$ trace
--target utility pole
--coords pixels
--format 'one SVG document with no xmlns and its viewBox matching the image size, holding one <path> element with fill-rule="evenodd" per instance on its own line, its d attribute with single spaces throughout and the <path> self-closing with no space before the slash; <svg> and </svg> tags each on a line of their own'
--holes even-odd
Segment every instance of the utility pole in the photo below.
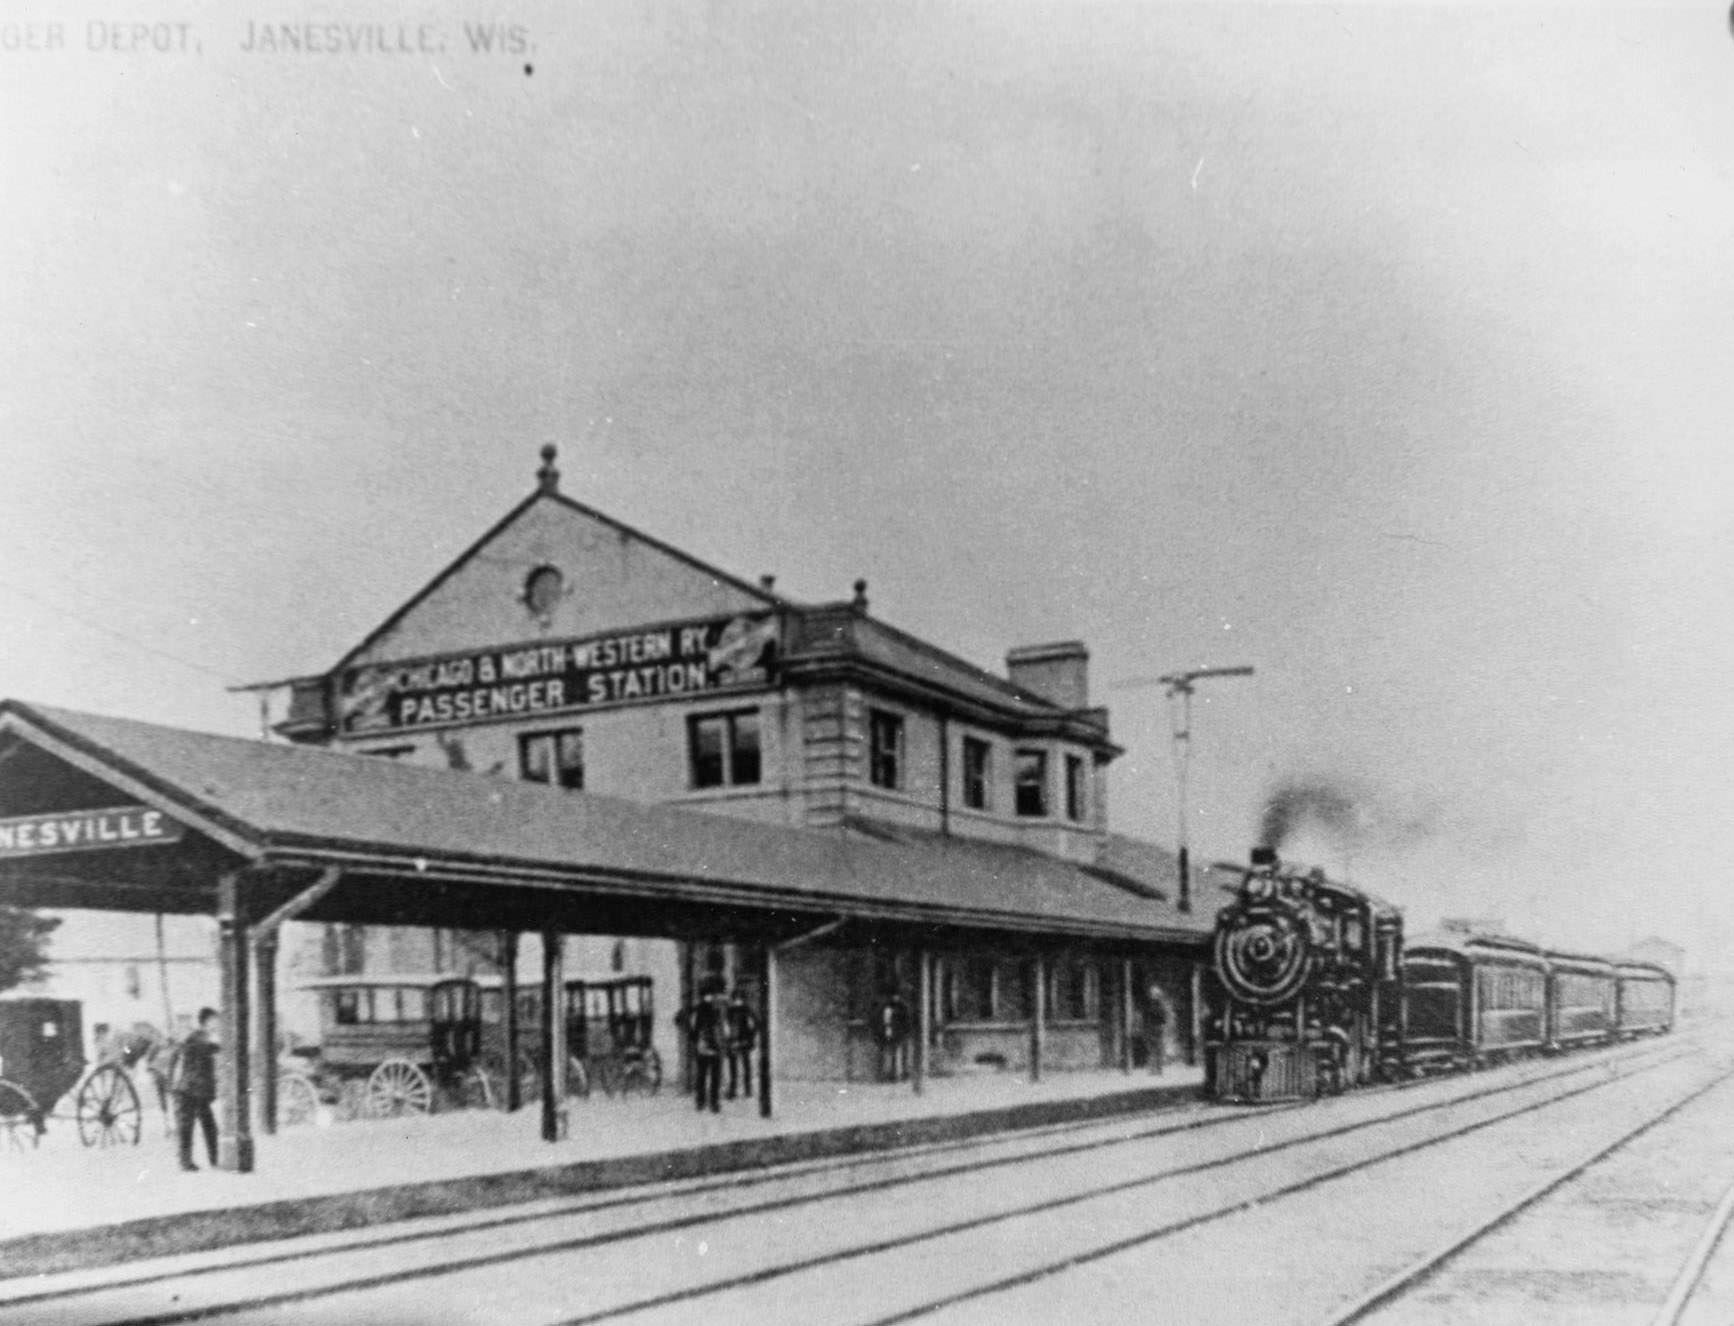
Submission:
<svg viewBox="0 0 1734 1326">
<path fill-rule="evenodd" d="M 1190 756 L 1191 700 L 1196 681 L 1209 678 L 1252 676 L 1254 667 L 1243 665 L 1234 667 L 1202 668 L 1165 675 L 1156 680 L 1166 688 L 1171 721 L 1178 789 L 1178 911 L 1191 911 L 1191 885 L 1188 834 L 1187 788 Z"/>
</svg>

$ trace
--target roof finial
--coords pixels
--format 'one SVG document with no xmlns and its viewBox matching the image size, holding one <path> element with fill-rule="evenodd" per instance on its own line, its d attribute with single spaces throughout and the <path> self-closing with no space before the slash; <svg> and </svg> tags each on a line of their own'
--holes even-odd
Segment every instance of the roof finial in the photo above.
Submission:
<svg viewBox="0 0 1734 1326">
<path fill-rule="evenodd" d="M 854 598 L 852 604 L 853 609 L 858 613 L 864 614 L 868 611 L 867 582 L 864 578 L 854 581 Z"/>
<path fill-rule="evenodd" d="M 545 494 L 558 494 L 560 473 L 556 465 L 557 447 L 551 443 L 544 446 L 540 453 L 544 464 L 536 471 L 540 491 Z"/>
</svg>

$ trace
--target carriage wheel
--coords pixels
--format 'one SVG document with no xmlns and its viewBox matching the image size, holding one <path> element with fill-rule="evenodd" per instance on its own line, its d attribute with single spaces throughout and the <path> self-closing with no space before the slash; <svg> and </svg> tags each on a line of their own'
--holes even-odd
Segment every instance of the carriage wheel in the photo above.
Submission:
<svg viewBox="0 0 1734 1326">
<path fill-rule="evenodd" d="M 4 1133 L 6 1150 L 22 1150 L 37 1148 L 43 1129 L 40 1109 L 28 1091 L 14 1083 L 0 1080 L 0 1133 Z"/>
<path fill-rule="evenodd" d="M 284 1072 L 279 1075 L 277 1083 L 277 1121 L 280 1128 L 314 1123 L 320 1104 L 317 1088 L 309 1077 L 299 1072 Z"/>
<path fill-rule="evenodd" d="M 433 1100 L 432 1083 L 422 1070 L 406 1059 L 394 1058 L 381 1063 L 369 1077 L 366 1089 L 366 1109 L 369 1116 L 377 1118 L 394 1118 L 409 1114 L 427 1114 L 431 1112 Z"/>
<path fill-rule="evenodd" d="M 517 1068 L 521 1102 L 527 1104 L 531 1101 L 539 1099 L 542 1092 L 542 1078 L 535 1055 L 527 1048 L 519 1048 L 517 1060 Z"/>
<path fill-rule="evenodd" d="M 622 1067 L 617 1054 L 610 1054 L 597 1062 L 594 1079 L 601 1087 L 606 1096 L 612 1098 L 622 1089 Z"/>
<path fill-rule="evenodd" d="M 480 1067 L 487 1077 L 489 1093 L 488 1102 L 490 1107 L 505 1110 L 509 1106 L 508 1090 L 509 1082 L 503 1054 L 495 1052 L 487 1055 L 480 1061 Z M 520 1049 L 517 1060 L 517 1077 L 521 1104 L 526 1104 L 539 1098 L 541 1086 L 533 1055 L 526 1050 Z"/>
<path fill-rule="evenodd" d="M 477 1063 L 460 1075 L 458 1083 L 458 1094 L 463 1107 L 471 1109 L 504 1108 L 505 1098 L 503 1083 L 494 1066 L 486 1063 Z"/>
<path fill-rule="evenodd" d="M 77 1098 L 76 1117 L 81 1142 L 86 1146 L 137 1145 L 140 1139 L 142 1110 L 136 1089 L 127 1074 L 118 1065 L 110 1064 L 96 1069 L 80 1087 Z"/>
<path fill-rule="evenodd" d="M 338 1122 L 348 1122 L 366 1117 L 368 1110 L 367 1081 L 357 1078 L 344 1078 L 338 1090 L 335 1111 Z"/>
</svg>

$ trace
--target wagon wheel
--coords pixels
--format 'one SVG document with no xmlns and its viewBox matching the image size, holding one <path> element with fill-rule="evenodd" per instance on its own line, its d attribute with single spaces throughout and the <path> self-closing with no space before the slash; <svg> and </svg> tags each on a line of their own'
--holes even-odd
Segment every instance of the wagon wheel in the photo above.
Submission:
<svg viewBox="0 0 1734 1326">
<path fill-rule="evenodd" d="M 463 1107 L 471 1109 L 484 1109 L 503 1108 L 505 1101 L 504 1084 L 494 1065 L 479 1061 L 460 1075 L 457 1083 L 459 1100 Z"/>
<path fill-rule="evenodd" d="M 366 1117 L 368 1109 L 367 1082 L 359 1078 L 344 1078 L 338 1090 L 336 1105 L 336 1116 L 339 1121 L 351 1121 Z"/>
<path fill-rule="evenodd" d="M 279 1075 L 277 1083 L 277 1122 L 280 1127 L 298 1126 L 314 1122 L 320 1105 L 319 1094 L 311 1078 L 301 1072 L 284 1072 Z"/>
<path fill-rule="evenodd" d="M 510 1080 L 506 1071 L 504 1054 L 491 1051 L 480 1060 L 480 1070 L 487 1078 L 489 1092 L 488 1103 L 490 1107 L 505 1110 L 509 1104 L 508 1088 Z M 537 1098 L 540 1092 L 540 1077 L 536 1070 L 533 1057 L 526 1050 L 520 1050 L 517 1058 L 520 1103 L 526 1103 Z"/>
<path fill-rule="evenodd" d="M 41 1112 L 36 1102 L 27 1090 L 15 1083 L 0 1080 L 0 1132 L 5 1135 L 7 1149 L 24 1150 L 38 1147 L 43 1127 Z"/>
<path fill-rule="evenodd" d="M 393 1118 L 408 1114 L 428 1114 L 433 1107 L 433 1085 L 421 1069 L 406 1059 L 394 1058 L 381 1063 L 369 1077 L 366 1088 L 366 1112 L 372 1118 Z"/>
<path fill-rule="evenodd" d="M 623 1082 L 622 1066 L 617 1054 L 611 1053 L 597 1061 L 594 1077 L 606 1096 L 611 1098 L 622 1090 Z"/>
<path fill-rule="evenodd" d="M 567 1069 L 567 1095 L 588 1099 L 591 1091 L 591 1076 L 584 1058 L 571 1054 L 568 1058 Z"/>
<path fill-rule="evenodd" d="M 76 1105 L 76 1118 L 81 1141 L 86 1146 L 137 1145 L 140 1139 L 141 1107 L 136 1089 L 127 1074 L 118 1065 L 110 1064 L 96 1069 L 79 1088 Z"/>
</svg>

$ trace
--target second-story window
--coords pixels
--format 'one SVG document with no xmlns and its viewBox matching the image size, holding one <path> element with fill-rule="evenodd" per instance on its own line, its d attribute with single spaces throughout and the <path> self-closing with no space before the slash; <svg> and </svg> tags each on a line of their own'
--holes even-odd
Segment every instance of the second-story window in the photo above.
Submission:
<svg viewBox="0 0 1734 1326">
<path fill-rule="evenodd" d="M 1045 817 L 1048 813 L 1047 760 L 1046 751 L 1021 749 L 1016 752 L 1015 808 L 1019 817 Z"/>
<path fill-rule="evenodd" d="M 904 724 L 901 715 L 872 709 L 869 714 L 869 730 L 870 782 L 875 786 L 888 789 L 897 789 L 902 786 Z"/>
<path fill-rule="evenodd" d="M 528 734 L 519 738 L 520 776 L 526 780 L 580 791 L 584 786 L 584 748 L 582 730 L 574 728 L 560 731 Z"/>
<path fill-rule="evenodd" d="M 965 736 L 963 740 L 963 803 L 969 809 L 986 810 L 991 809 L 991 747 L 987 741 Z"/>
<path fill-rule="evenodd" d="M 1087 792 L 1084 760 L 1078 756 L 1068 755 L 1065 760 L 1066 782 L 1066 813 L 1069 820 L 1082 822 L 1087 816 Z"/>
<path fill-rule="evenodd" d="M 761 781 L 761 758 L 759 716 L 755 709 L 732 713 L 706 715 L 689 719 L 689 739 L 693 788 L 755 785 Z"/>
</svg>

